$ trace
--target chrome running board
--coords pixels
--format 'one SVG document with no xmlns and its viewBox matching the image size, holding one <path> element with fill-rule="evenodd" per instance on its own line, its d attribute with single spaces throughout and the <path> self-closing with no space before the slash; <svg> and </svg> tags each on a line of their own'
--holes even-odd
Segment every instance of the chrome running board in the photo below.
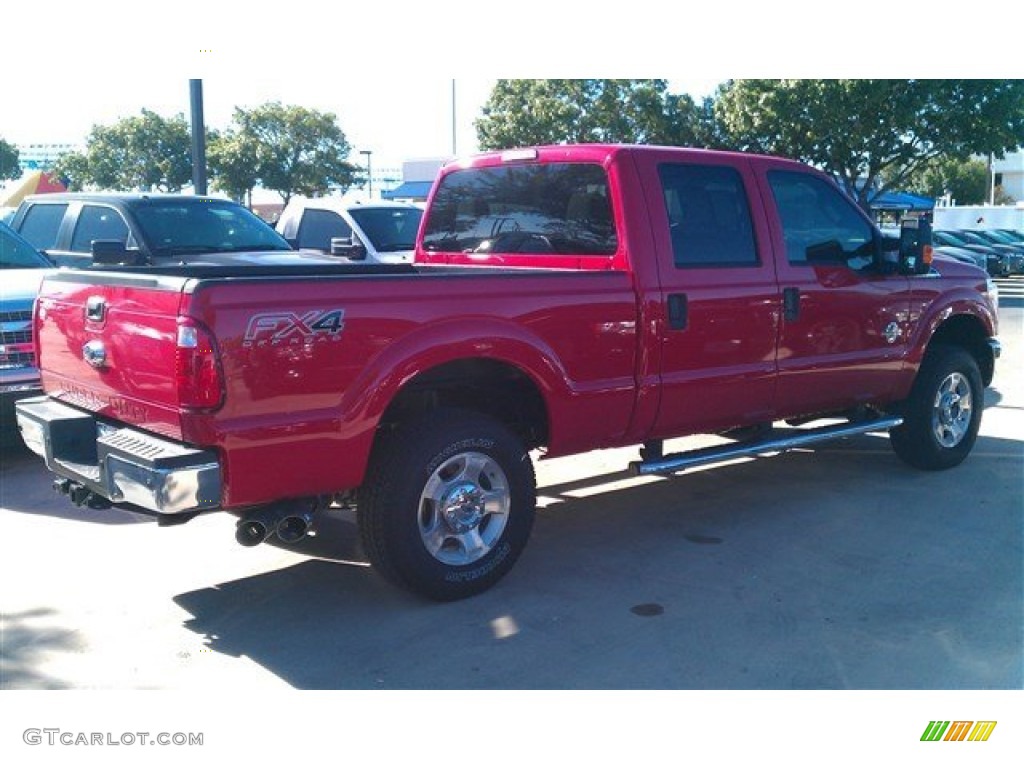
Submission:
<svg viewBox="0 0 1024 768">
<path fill-rule="evenodd" d="M 783 452 L 828 440 L 884 430 L 899 426 L 904 422 L 901 416 L 892 416 L 869 421 L 862 421 L 816 428 L 754 441 L 716 446 L 678 453 L 651 460 L 630 462 L 630 470 L 639 475 L 663 474 L 738 458 Z"/>
</svg>

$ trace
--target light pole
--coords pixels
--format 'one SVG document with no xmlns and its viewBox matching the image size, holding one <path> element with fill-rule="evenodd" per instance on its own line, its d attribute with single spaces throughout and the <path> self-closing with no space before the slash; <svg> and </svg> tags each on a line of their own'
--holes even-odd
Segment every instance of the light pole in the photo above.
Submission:
<svg viewBox="0 0 1024 768">
<path fill-rule="evenodd" d="M 202 79 L 190 79 L 191 132 L 192 144 L 192 175 L 194 195 L 204 196 L 207 194 L 206 161 L 205 128 L 203 112 Z"/>
<path fill-rule="evenodd" d="M 359 153 L 366 156 L 367 173 L 367 194 L 369 199 L 372 199 L 372 173 L 371 160 L 372 150 L 361 150 Z"/>
</svg>

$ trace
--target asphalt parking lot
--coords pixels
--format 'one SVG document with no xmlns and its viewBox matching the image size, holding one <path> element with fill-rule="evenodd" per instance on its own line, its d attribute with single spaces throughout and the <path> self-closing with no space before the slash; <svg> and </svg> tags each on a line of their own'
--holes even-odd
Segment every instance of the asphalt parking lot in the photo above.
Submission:
<svg viewBox="0 0 1024 768">
<path fill-rule="evenodd" d="M 763 460 L 739 462 L 664 479 L 632 479 L 624 470 L 635 451 L 606 451 L 537 465 L 542 507 L 527 551 L 509 577 L 483 596 L 453 604 L 431 604 L 392 589 L 365 565 L 352 518 L 338 514 L 302 543 L 243 549 L 234 542 L 234 517 L 219 513 L 170 529 L 128 512 L 79 510 L 54 494 L 42 462 L 22 449 L 2 453 L 0 514 L 6 541 L 0 566 L 3 641 L 0 650 L 3 689 L 646 689 L 1018 689 L 1024 687 L 1024 471 L 1024 290 L 1019 277 L 1003 293 L 1000 334 L 1004 347 L 975 451 L 963 466 L 940 474 L 914 471 L 895 458 L 884 435 L 867 435 Z"/>
</svg>

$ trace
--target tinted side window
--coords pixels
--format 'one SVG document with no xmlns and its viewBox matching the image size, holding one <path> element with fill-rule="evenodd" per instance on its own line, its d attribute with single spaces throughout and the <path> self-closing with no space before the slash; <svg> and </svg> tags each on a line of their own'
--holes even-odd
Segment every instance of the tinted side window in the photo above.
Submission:
<svg viewBox="0 0 1024 768">
<path fill-rule="evenodd" d="M 60 226 L 67 208 L 67 204 L 34 204 L 28 210 L 20 226 L 19 233 L 36 248 L 41 250 L 54 248 L 57 242 L 57 238 Z"/>
<path fill-rule="evenodd" d="M 618 247 L 605 170 L 597 164 L 550 163 L 464 169 L 445 175 L 435 196 L 424 233 L 423 247 L 428 251 L 479 253 L 594 255 L 613 255 Z"/>
<path fill-rule="evenodd" d="M 92 241 L 97 240 L 116 240 L 127 244 L 129 233 L 128 227 L 119 213 L 115 210 L 105 206 L 85 205 L 79 214 L 72 240 L 70 250 L 74 252 L 86 253 L 90 251 Z"/>
<path fill-rule="evenodd" d="M 340 215 L 332 211 L 312 209 L 305 209 L 303 213 L 297 236 L 298 248 L 317 249 L 329 254 L 331 239 L 335 237 L 350 237 L 352 232 L 351 228 Z"/>
<path fill-rule="evenodd" d="M 44 257 L 35 250 L 23 239 L 16 236 L 6 225 L 0 224 L 0 268 L 36 268 L 49 266 Z"/>
<path fill-rule="evenodd" d="M 675 265 L 679 267 L 712 266 L 750 266 L 759 264 L 748 203 L 741 177 L 735 169 L 725 166 L 707 166 L 683 164 L 664 164 L 658 167 L 669 224 Z"/>
<path fill-rule="evenodd" d="M 835 187 L 819 177 L 797 172 L 771 171 L 767 175 L 780 217 L 788 259 L 791 264 L 807 264 L 808 257 L 833 258 L 844 261 L 856 256 L 871 257 L 873 231 L 870 225 L 859 215 L 852 202 Z"/>
</svg>

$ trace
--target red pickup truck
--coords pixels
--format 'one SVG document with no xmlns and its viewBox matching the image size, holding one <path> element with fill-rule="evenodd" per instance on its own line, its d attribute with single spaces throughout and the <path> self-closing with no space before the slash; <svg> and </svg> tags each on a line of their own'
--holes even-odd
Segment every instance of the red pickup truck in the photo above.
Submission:
<svg viewBox="0 0 1024 768">
<path fill-rule="evenodd" d="M 462 598 L 487 589 L 508 572 L 527 542 L 534 519 L 535 487 L 531 450 L 552 457 L 615 446 L 642 445 L 637 473 L 666 473 L 735 456 L 756 456 L 856 433 L 888 429 L 896 454 L 924 470 L 953 467 L 971 452 L 998 352 L 996 289 L 980 268 L 931 256 L 923 231 L 906 226 L 900 238 L 884 237 L 828 177 L 799 163 L 771 157 L 663 147 L 586 145 L 542 147 L 481 155 L 445 166 L 435 183 L 419 233 L 414 264 L 281 266 L 181 265 L 66 271 L 46 278 L 33 319 L 45 396 L 18 404 L 22 437 L 57 476 L 55 487 L 81 506 L 129 505 L 171 524 L 214 509 L 238 513 L 238 541 L 254 545 L 274 534 L 293 542 L 332 507 L 355 506 L 365 552 L 378 571 L 400 585 L 439 601 Z M 664 456 L 664 438 L 714 432 L 734 438 L 715 448 Z"/>
</svg>

